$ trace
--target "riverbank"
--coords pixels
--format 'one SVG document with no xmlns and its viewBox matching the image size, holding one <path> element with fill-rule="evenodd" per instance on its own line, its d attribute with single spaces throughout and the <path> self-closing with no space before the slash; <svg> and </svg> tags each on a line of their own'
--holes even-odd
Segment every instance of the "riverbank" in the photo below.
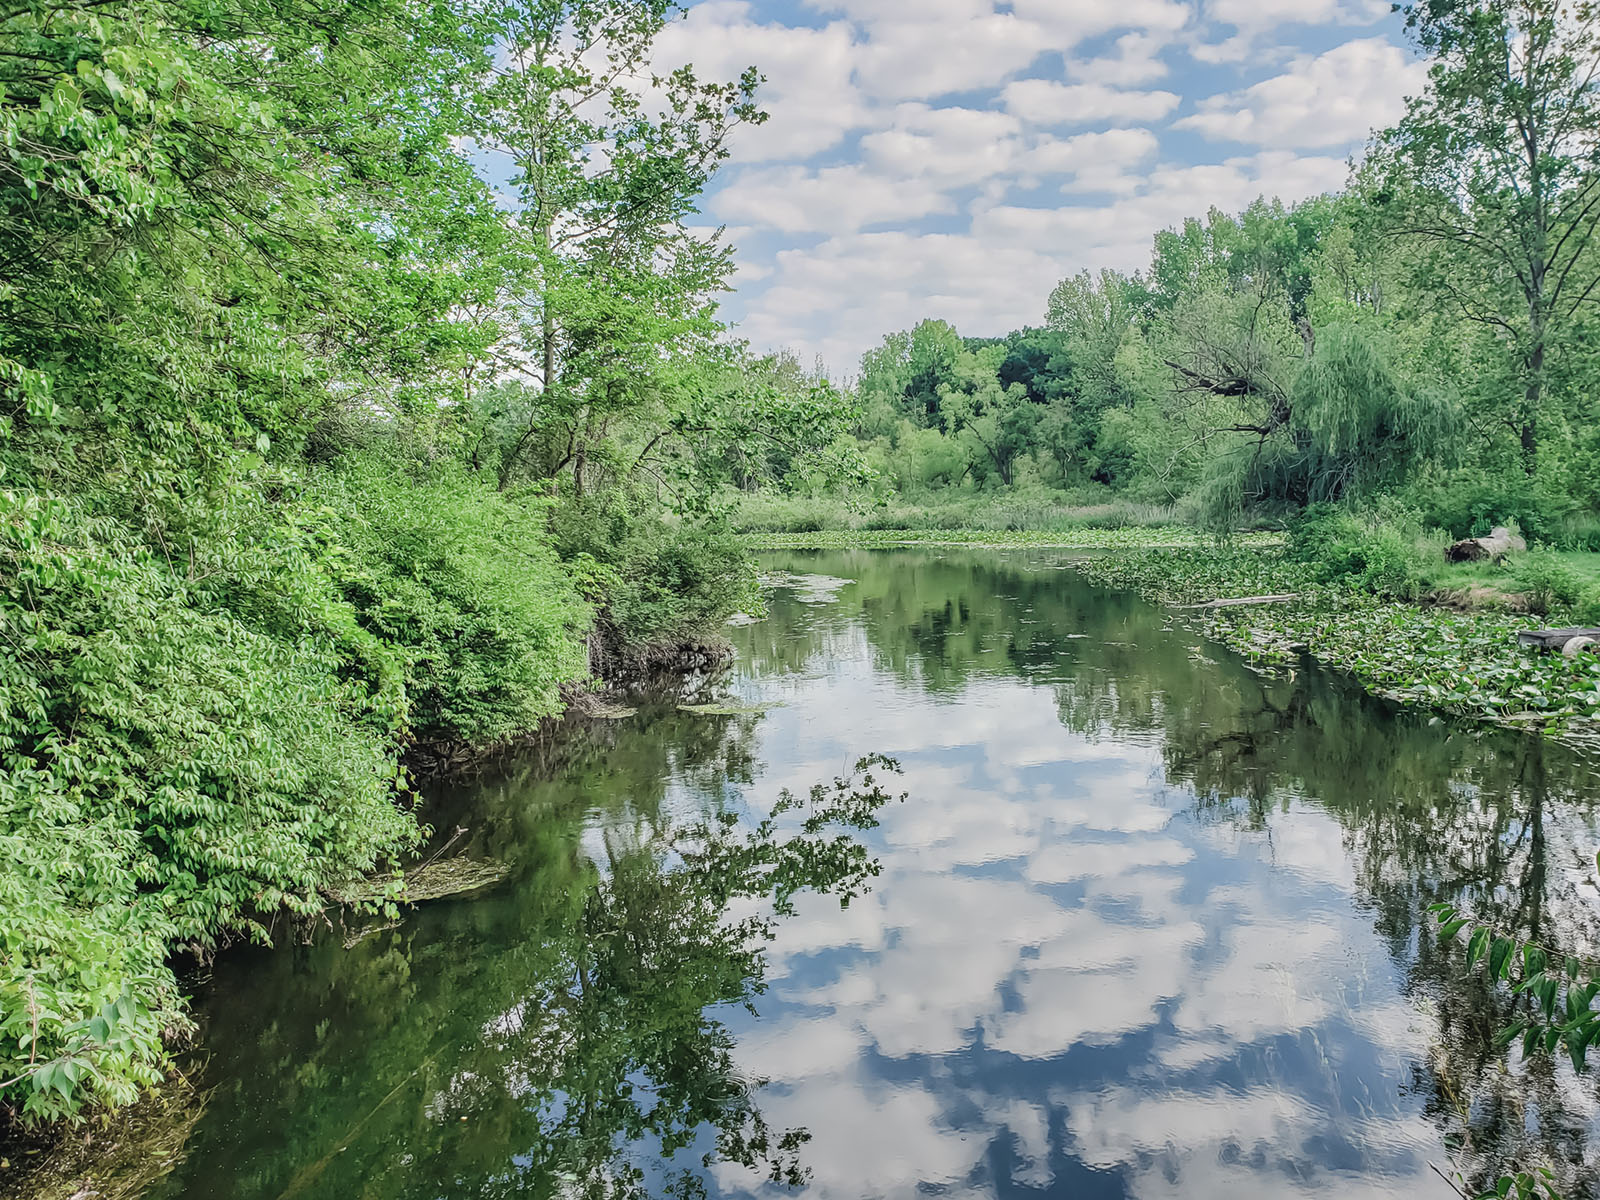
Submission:
<svg viewBox="0 0 1600 1200">
<path fill-rule="evenodd" d="M 1217 536 L 1190 527 L 1164 525 L 1158 526 L 1097 527 L 1089 526 L 1052 530 L 928 529 L 860 530 L 829 530 L 798 532 L 761 532 L 744 534 L 744 542 L 751 550 L 814 550 L 887 548 L 905 546 L 957 546 L 1005 548 L 1020 547 L 1096 550 L 1195 549 L 1217 545 Z M 1238 533 L 1231 544 L 1252 549 L 1268 549 L 1283 545 L 1284 535 L 1271 532 Z"/>
<path fill-rule="evenodd" d="M 1059 533 L 913 530 L 757 534 L 747 539 L 752 548 L 823 549 L 939 545 L 1054 548 L 1099 552 L 1073 565 L 1099 585 L 1133 591 L 1154 602 L 1174 607 L 1178 618 L 1265 668 L 1290 666 L 1301 654 L 1348 672 L 1373 694 L 1463 717 L 1536 732 L 1576 743 L 1600 745 L 1600 655 L 1544 655 L 1521 649 L 1516 638 L 1520 631 L 1571 621 L 1560 604 L 1543 614 L 1526 613 L 1526 594 L 1481 586 L 1473 589 L 1455 584 L 1450 567 L 1416 602 L 1380 597 L 1351 583 L 1323 581 L 1314 566 L 1288 557 L 1282 534 L 1241 534 L 1222 544 L 1213 536 L 1180 527 L 1084 529 Z M 1268 603 L 1202 609 L 1216 600 L 1270 596 L 1289 597 Z"/>
<path fill-rule="evenodd" d="M 91 1195 L 106 1200 L 137 1196 L 156 1183 L 178 1158 L 184 1141 L 202 1114 L 207 1100 L 173 1065 L 171 1057 L 190 1044 L 187 999 L 176 1010 L 184 1024 L 172 1027 L 159 1067 L 162 1077 L 146 1086 L 133 1102 L 97 1111 L 86 1126 L 59 1120 L 44 1126 L 0 1125 L 0 1200 L 80 1200 Z M 560 709 L 518 734 L 491 743 L 415 742 L 399 758 L 405 775 L 415 786 L 459 785 L 517 754 L 586 726 L 628 716 L 638 695 L 694 684 L 727 666 L 734 652 L 726 637 L 711 634 L 612 646 L 595 662 L 606 674 L 561 686 Z M 504 876 L 504 865 L 460 855 L 439 858 L 440 848 L 449 849 L 463 831 L 446 829 L 421 850 L 411 865 L 342 881 L 330 880 L 318 890 L 322 908 L 297 916 L 295 929 L 308 930 L 342 912 L 359 914 L 386 905 L 394 879 L 405 880 L 398 902 L 408 906 L 477 889 Z M 445 884 L 417 889 L 419 862 L 432 885 L 441 868 L 454 868 Z M 389 928 L 398 917 L 377 918 L 375 928 Z M 300 935 L 279 931 L 278 941 L 294 941 Z"/>
<path fill-rule="evenodd" d="M 1234 549 L 1203 552 L 1146 550 L 1132 555 L 1099 557 L 1076 564 L 1079 570 L 1098 584 L 1132 590 L 1151 600 L 1180 608 L 1180 616 L 1206 635 L 1262 664 L 1289 664 L 1301 654 L 1349 672 L 1374 694 L 1464 717 L 1534 731 L 1572 741 L 1600 745 L 1600 655 L 1538 654 L 1519 647 L 1517 632 L 1559 622 L 1559 613 L 1544 617 L 1489 608 L 1453 609 L 1442 605 L 1382 599 L 1352 588 L 1316 582 L 1307 567 L 1275 553 Z M 1213 608 L 1197 607 L 1223 598 L 1292 595 L 1280 602 Z"/>
</svg>

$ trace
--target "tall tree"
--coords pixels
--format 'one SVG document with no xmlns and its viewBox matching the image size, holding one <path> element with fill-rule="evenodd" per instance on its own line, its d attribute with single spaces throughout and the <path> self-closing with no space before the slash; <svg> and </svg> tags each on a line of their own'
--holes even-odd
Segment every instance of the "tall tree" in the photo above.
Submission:
<svg viewBox="0 0 1600 1200">
<path fill-rule="evenodd" d="M 568 473 L 573 492 L 582 494 L 588 462 L 621 415 L 652 407 L 670 411 L 674 362 L 717 337 L 713 299 L 731 272 L 728 249 L 718 239 L 686 226 L 700 192 L 727 152 L 727 136 L 736 126 L 765 119 L 753 100 L 759 78 L 753 67 L 733 82 L 703 82 L 688 65 L 656 75 L 656 37 L 681 8 L 668 0 L 507 0 L 495 12 L 504 52 L 484 104 L 478 139 L 511 159 L 520 246 L 509 297 L 521 331 L 499 364 L 536 384 L 540 401 L 529 410 L 523 434 L 501 465 L 502 486 L 514 479 L 541 437 L 558 431 L 561 451 L 545 468 Z"/>
<path fill-rule="evenodd" d="M 1517 436 L 1526 471 L 1535 471 L 1551 354 L 1564 328 L 1598 297 L 1600 262 L 1587 250 L 1600 220 L 1600 9 L 1590 0 L 1427 0 L 1404 7 L 1407 23 L 1421 48 L 1434 59 L 1427 88 L 1385 141 L 1406 197 L 1394 206 L 1398 228 L 1448 249 L 1439 277 L 1468 319 L 1491 327 L 1511 345 L 1521 382 L 1519 398 L 1502 415 Z"/>
</svg>

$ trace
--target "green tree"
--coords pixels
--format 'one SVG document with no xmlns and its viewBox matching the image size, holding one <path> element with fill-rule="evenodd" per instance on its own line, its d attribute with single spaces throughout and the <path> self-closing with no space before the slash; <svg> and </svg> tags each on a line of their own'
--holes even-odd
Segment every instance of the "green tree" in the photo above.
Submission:
<svg viewBox="0 0 1600 1200">
<path fill-rule="evenodd" d="M 535 389 L 517 419 L 522 427 L 500 458 L 501 487 L 519 478 L 567 475 L 574 495 L 583 496 L 591 463 L 626 422 L 646 442 L 681 418 L 681 406 L 697 385 L 685 361 L 708 351 L 719 334 L 714 299 L 732 270 L 726 245 L 684 224 L 712 173 L 727 154 L 726 137 L 737 125 L 765 120 L 753 99 L 759 79 L 753 67 L 733 82 L 703 82 L 688 65 L 662 75 L 649 75 L 656 37 L 680 8 L 669 0 L 511 0 L 493 9 L 502 62 L 484 92 L 475 131 L 478 141 L 512 161 L 517 237 L 507 265 L 509 322 L 517 332 L 499 349 L 498 370 L 527 380 Z"/>
<path fill-rule="evenodd" d="M 1432 61 L 1428 86 L 1382 143 L 1395 168 L 1394 227 L 1440 247 L 1436 276 L 1467 320 L 1489 327 L 1510 345 L 1520 386 L 1515 402 L 1501 405 L 1501 417 L 1516 436 L 1527 473 L 1536 470 L 1552 354 L 1565 330 L 1598 298 L 1600 263 L 1589 249 L 1600 215 L 1600 11 L 1587 0 L 1429 0 L 1404 7 L 1408 26 Z"/>
</svg>

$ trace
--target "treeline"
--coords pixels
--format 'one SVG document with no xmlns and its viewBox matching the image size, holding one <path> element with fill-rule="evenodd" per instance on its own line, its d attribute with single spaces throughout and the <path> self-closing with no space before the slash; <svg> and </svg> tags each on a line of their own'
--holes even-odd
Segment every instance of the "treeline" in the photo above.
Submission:
<svg viewBox="0 0 1600 1200">
<path fill-rule="evenodd" d="M 687 66 L 653 78 L 653 39 L 675 10 L 662 0 L 308 3 L 299 0 L 22 0 L 0 16 L 0 1036 L 0 1130 L 128 1100 L 157 1079 L 186 1017 L 169 955 L 267 935 L 349 877 L 390 871 L 423 837 L 399 763 L 417 743 L 498 744 L 561 712 L 565 689 L 669 655 L 748 602 L 755 577 L 712 503 L 729 482 L 781 481 L 851 465 L 833 446 L 852 418 L 840 394 L 781 359 L 757 359 L 726 338 L 715 305 L 729 272 L 728 247 L 684 224 L 736 125 L 759 123 L 754 77 L 704 82 Z M 487 154 L 510 180 L 497 195 L 473 167 Z"/>
<path fill-rule="evenodd" d="M 1585 6 L 1554 0 L 1486 2 L 1419 5 L 1406 14 L 1421 47 L 1435 59 L 1429 86 L 1395 128 L 1375 138 L 1345 192 L 1289 206 L 1261 200 L 1235 216 L 1216 211 L 1159 234 L 1146 271 L 1068 277 L 1050 295 L 1042 325 L 995 339 L 966 338 L 942 320 L 890 335 L 862 359 L 857 388 L 864 415 L 857 432 L 882 476 L 906 501 L 937 505 L 970 493 L 1082 504 L 1117 496 L 1216 525 L 1288 517 L 1317 502 L 1385 503 L 1461 537 L 1511 519 L 1536 539 L 1600 548 L 1600 250 L 1593 236 L 1600 213 L 1600 25 Z"/>
</svg>

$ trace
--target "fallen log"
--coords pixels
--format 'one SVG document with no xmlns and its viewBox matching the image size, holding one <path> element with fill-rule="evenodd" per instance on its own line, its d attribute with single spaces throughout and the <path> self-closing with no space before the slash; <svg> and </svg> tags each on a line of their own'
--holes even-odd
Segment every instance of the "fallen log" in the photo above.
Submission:
<svg viewBox="0 0 1600 1200">
<path fill-rule="evenodd" d="M 1199 604 L 1180 606 L 1189 609 L 1212 609 L 1288 602 L 1300 598 L 1298 593 L 1283 594 L 1221 599 Z"/>
<path fill-rule="evenodd" d="M 1556 629 L 1543 629 L 1519 631 L 1517 638 L 1520 646 L 1535 649 L 1546 653 L 1560 651 L 1565 653 L 1569 645 L 1583 638 L 1586 644 L 1576 647 L 1573 653 L 1588 649 L 1593 650 L 1600 641 L 1600 627 L 1571 627 Z"/>
<path fill-rule="evenodd" d="M 1451 544 L 1445 551 L 1446 560 L 1453 563 L 1488 560 L 1498 561 L 1510 553 L 1526 551 L 1527 547 L 1524 539 L 1506 527 L 1500 526 L 1493 529 L 1488 536 L 1464 539 Z"/>
</svg>

